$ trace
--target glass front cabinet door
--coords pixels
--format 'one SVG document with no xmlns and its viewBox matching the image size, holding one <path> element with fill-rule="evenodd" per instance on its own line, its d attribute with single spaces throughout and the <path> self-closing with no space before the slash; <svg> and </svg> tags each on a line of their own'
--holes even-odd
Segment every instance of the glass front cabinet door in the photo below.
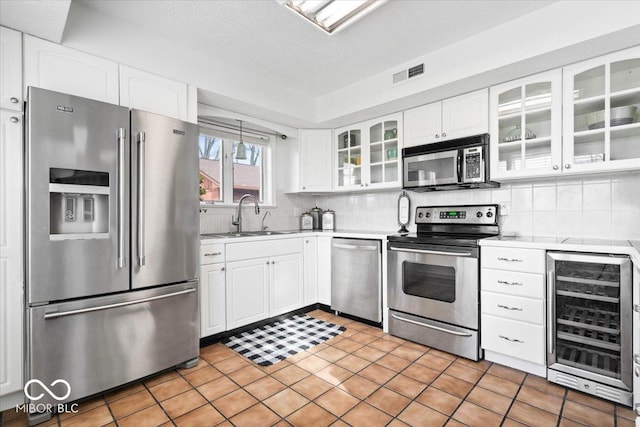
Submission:
<svg viewBox="0 0 640 427">
<path fill-rule="evenodd" d="M 367 126 L 367 130 L 369 138 L 368 155 L 368 178 L 365 187 L 382 188 L 400 187 L 402 177 L 400 164 L 401 154 L 401 145 L 398 143 L 401 141 L 402 127 L 401 114 L 396 114 L 369 122 Z"/>
<path fill-rule="evenodd" d="M 563 71 L 564 101 L 564 126 L 563 165 L 564 172 L 576 171 L 617 170 L 635 169 L 640 167 L 640 69 L 640 47 L 635 47 L 630 49 L 565 67 Z"/>
<path fill-rule="evenodd" d="M 492 179 L 503 179 L 551 175 L 561 173 L 562 139 L 562 77 L 561 70 L 559 69 L 492 87 L 490 91 L 491 173 Z"/>
<path fill-rule="evenodd" d="M 350 191 L 383 188 L 399 188 L 401 184 L 401 168 L 402 114 L 400 113 L 342 128 L 335 130 L 336 164 L 336 191 Z"/>
</svg>

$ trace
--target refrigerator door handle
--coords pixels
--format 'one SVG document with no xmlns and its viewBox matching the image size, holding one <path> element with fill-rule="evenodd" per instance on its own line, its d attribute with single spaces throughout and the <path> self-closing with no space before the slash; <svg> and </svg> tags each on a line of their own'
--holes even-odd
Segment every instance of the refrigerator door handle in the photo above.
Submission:
<svg viewBox="0 0 640 427">
<path fill-rule="evenodd" d="M 137 197 L 137 252 L 138 266 L 144 266 L 146 262 L 145 255 L 145 227 L 144 223 L 145 213 L 145 197 L 144 193 L 145 183 L 145 132 L 140 132 L 137 137 L 138 147 L 137 184 L 138 182 Z"/>
<path fill-rule="evenodd" d="M 110 304 L 82 309 L 72 310 L 61 312 L 48 313 L 44 315 L 44 319 L 51 319 L 63 317 L 71 315 L 80 314 L 116 308 L 148 302 L 169 298 L 191 293 L 196 292 L 196 288 L 193 288 L 167 294 L 119 303 Z"/>
<path fill-rule="evenodd" d="M 126 267 L 125 246 L 125 173 L 125 153 L 126 131 L 124 128 L 119 128 L 118 131 L 118 193 L 118 215 L 117 219 L 118 225 L 118 247 L 117 264 L 119 269 Z"/>
</svg>

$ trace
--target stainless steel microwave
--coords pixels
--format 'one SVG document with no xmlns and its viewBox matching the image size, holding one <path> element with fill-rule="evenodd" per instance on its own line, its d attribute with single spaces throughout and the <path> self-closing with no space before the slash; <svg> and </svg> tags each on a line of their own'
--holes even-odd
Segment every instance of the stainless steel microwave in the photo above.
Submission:
<svg viewBox="0 0 640 427">
<path fill-rule="evenodd" d="M 499 183 L 490 181 L 489 176 L 489 133 L 475 136 L 447 141 L 406 148 L 402 150 L 403 164 L 403 188 L 415 191 L 448 190 L 457 189 L 499 187 Z"/>
</svg>

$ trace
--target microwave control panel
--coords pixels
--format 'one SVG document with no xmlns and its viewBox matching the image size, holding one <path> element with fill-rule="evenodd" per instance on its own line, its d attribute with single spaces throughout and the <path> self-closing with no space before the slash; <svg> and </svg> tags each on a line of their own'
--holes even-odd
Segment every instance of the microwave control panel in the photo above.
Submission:
<svg viewBox="0 0 640 427">
<path fill-rule="evenodd" d="M 482 147 L 473 147 L 464 149 L 463 156 L 463 169 L 464 173 L 463 180 L 464 183 L 481 182 L 484 180 L 484 162 L 482 154 Z"/>
</svg>

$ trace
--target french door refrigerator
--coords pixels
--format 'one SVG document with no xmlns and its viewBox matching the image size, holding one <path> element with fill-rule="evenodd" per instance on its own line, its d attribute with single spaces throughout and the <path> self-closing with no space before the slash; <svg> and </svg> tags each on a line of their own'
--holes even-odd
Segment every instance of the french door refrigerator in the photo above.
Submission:
<svg viewBox="0 0 640 427">
<path fill-rule="evenodd" d="M 37 380 L 48 387 L 52 393 L 43 393 L 39 383 L 33 382 L 27 396 L 31 403 L 56 405 L 92 395 L 194 359 L 198 357 L 198 255 L 199 243 L 197 126 L 150 113 L 31 87 L 28 91 L 25 155 L 26 187 L 26 306 L 28 330 L 27 382 Z"/>
</svg>

